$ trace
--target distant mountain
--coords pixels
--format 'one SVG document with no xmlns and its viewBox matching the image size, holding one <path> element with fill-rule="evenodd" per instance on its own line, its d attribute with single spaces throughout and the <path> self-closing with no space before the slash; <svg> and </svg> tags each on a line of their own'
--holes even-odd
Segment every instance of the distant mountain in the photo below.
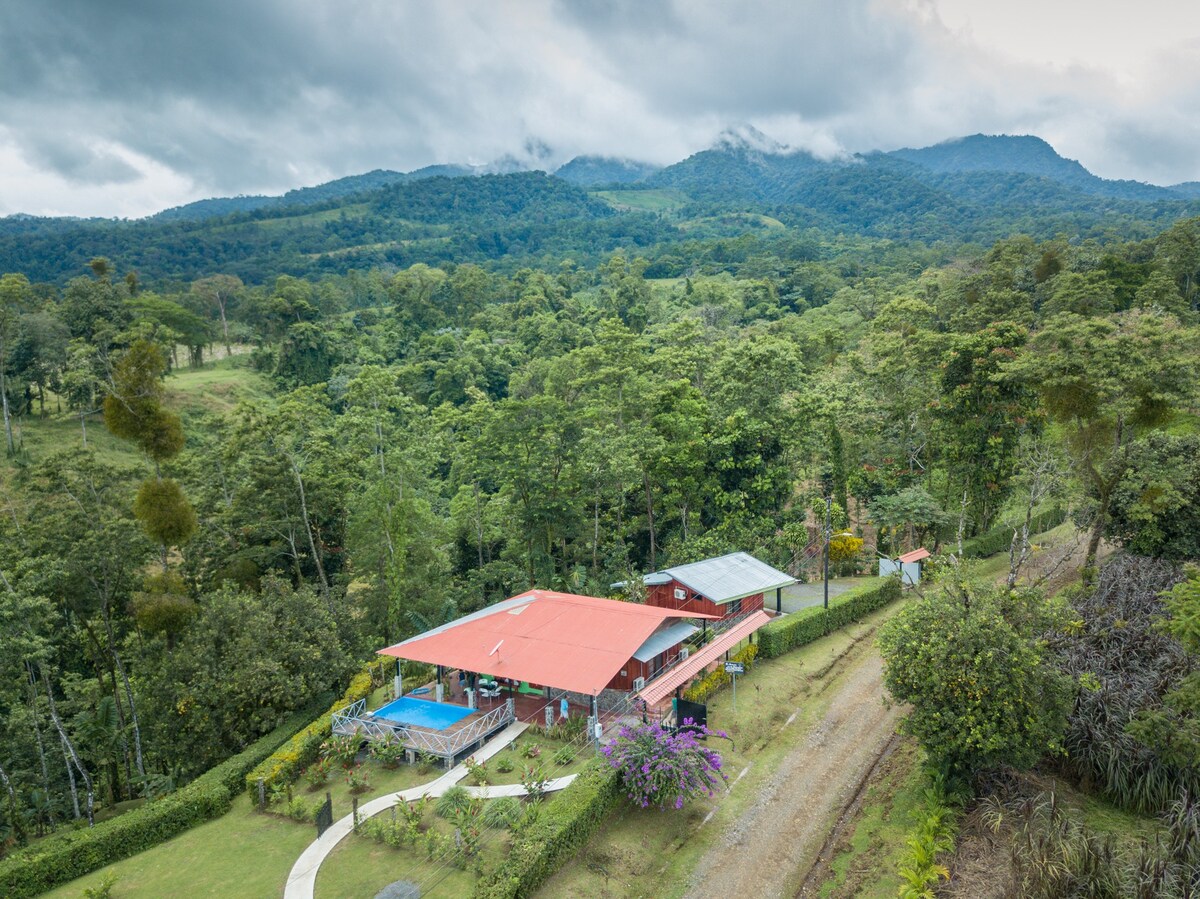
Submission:
<svg viewBox="0 0 1200 899">
<path fill-rule="evenodd" d="M 148 218 L 160 221 L 198 221 L 237 213 L 279 208 L 307 206 L 373 191 L 395 184 L 436 177 L 458 177 L 511 172 L 524 170 L 516 160 L 506 157 L 488 166 L 449 165 L 445 164 L 427 166 L 407 173 L 378 169 L 363 174 L 344 177 L 314 186 L 295 189 L 279 196 L 257 195 L 207 199 L 162 211 Z"/>
<path fill-rule="evenodd" d="M 554 172 L 554 176 L 583 187 L 595 187 L 604 185 L 631 184 L 644 180 L 659 170 L 662 166 L 621 158 L 589 155 L 575 157 Z"/>
<path fill-rule="evenodd" d="M 826 159 L 782 145 L 752 128 L 724 131 L 709 148 L 662 169 L 627 160 L 585 155 L 570 161 L 553 176 L 527 169 L 545 162 L 551 151 L 539 144 L 487 166 L 438 165 L 406 173 L 378 170 L 271 197 L 253 196 L 205 200 L 138 221 L 0 217 L 0 271 L 23 271 L 35 280 L 61 282 L 84 271 L 92 256 L 108 256 L 120 270 L 136 269 L 144 278 L 186 280 L 216 271 L 234 272 L 250 283 L 264 283 L 280 273 L 308 276 L 378 267 L 474 262 L 513 268 L 528 260 L 572 259 L 584 265 L 620 247 L 651 256 L 674 242 L 715 235 L 735 237 L 774 221 L 774 225 L 908 241 L 967 241 L 984 244 L 1017 232 L 1045 238 L 1058 234 L 1140 233 L 1200 212 L 1200 182 L 1166 188 L 1099 178 L 1037 138 L 976 136 L 931 147 Z M 613 188 L 599 197 L 585 191 L 599 183 Z"/>
<path fill-rule="evenodd" d="M 910 162 L 921 168 L 937 174 L 1002 173 L 1039 176 L 1093 195 L 1126 199 L 1154 201 L 1179 196 L 1170 189 L 1128 180 L 1105 180 L 1091 173 L 1078 162 L 1061 156 L 1043 139 L 1030 135 L 1014 136 L 977 134 L 918 149 L 904 148 L 883 155 Z"/>
</svg>

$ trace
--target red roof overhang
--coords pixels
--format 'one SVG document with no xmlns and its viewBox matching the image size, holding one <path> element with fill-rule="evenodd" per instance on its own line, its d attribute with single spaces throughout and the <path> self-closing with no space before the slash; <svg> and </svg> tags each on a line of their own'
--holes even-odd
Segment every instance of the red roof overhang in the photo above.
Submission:
<svg viewBox="0 0 1200 899">
<path fill-rule="evenodd" d="M 922 560 L 931 556 L 931 552 L 925 548 L 920 548 L 898 556 L 898 560 L 902 563 L 910 563 Z"/>
<path fill-rule="evenodd" d="M 673 693 L 675 689 L 684 685 L 727 651 L 771 620 L 771 616 L 763 611 L 757 611 L 718 636 L 711 642 L 647 685 L 637 695 L 650 706 L 654 706 Z"/>
<path fill-rule="evenodd" d="M 633 654 L 664 621 L 682 618 L 714 618 L 718 617 L 599 598 L 539 590 L 533 590 L 382 650 L 378 654 L 445 666 L 597 696 L 628 663 Z"/>
</svg>

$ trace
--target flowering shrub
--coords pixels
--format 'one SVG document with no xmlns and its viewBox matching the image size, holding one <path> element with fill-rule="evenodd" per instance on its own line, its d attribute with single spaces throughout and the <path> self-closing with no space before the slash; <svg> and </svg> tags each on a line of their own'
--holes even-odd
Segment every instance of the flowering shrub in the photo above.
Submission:
<svg viewBox="0 0 1200 899">
<path fill-rule="evenodd" d="M 316 790 L 327 782 L 331 772 L 332 762 L 330 758 L 319 758 L 303 771 L 302 777 L 308 785 L 310 790 Z M 274 785 L 271 790 L 274 791 Z"/>
<path fill-rule="evenodd" d="M 689 798 L 712 794 L 717 784 L 727 781 L 720 753 L 699 743 L 699 736 L 728 737 L 725 733 L 694 725 L 685 719 L 686 727 L 673 734 L 654 724 L 635 727 L 622 726 L 616 739 L 601 750 L 612 766 L 618 770 L 630 800 L 644 808 L 654 804 L 662 809 L 670 805 L 679 810 Z"/>
<path fill-rule="evenodd" d="M 331 763 L 338 764 L 347 769 L 351 768 L 355 763 L 360 741 L 357 737 L 333 735 L 321 745 L 320 751 L 322 759 L 329 759 Z"/>
<path fill-rule="evenodd" d="M 476 785 L 484 786 L 490 783 L 489 773 L 486 762 L 477 762 L 473 755 L 465 760 L 464 764 L 470 776 Z"/>
<path fill-rule="evenodd" d="M 405 749 L 402 743 L 395 741 L 375 741 L 370 744 L 368 751 L 371 758 L 380 763 L 384 768 L 395 769 L 399 766 L 405 755 Z"/>
<path fill-rule="evenodd" d="M 534 800 L 540 800 L 544 795 L 549 779 L 541 765 L 527 766 L 522 771 L 521 782 L 528 796 Z"/>
<path fill-rule="evenodd" d="M 360 766 L 347 771 L 346 782 L 351 793 L 356 795 L 364 792 L 371 788 L 369 772 Z"/>
</svg>

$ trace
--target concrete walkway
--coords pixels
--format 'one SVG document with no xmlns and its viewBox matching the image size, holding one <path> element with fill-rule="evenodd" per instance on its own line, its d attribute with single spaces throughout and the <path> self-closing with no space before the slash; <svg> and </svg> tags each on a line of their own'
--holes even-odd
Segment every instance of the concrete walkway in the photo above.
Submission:
<svg viewBox="0 0 1200 899">
<path fill-rule="evenodd" d="M 523 784 L 510 784 L 506 785 L 468 786 L 463 787 L 473 798 L 490 799 L 505 797 L 522 797 L 526 795 L 526 790 Z M 571 784 L 577 775 L 572 774 L 549 780 L 544 788 L 545 793 L 554 792 L 564 789 Z"/>
<path fill-rule="evenodd" d="M 313 899 L 318 869 L 328 855 L 354 828 L 353 815 L 347 815 L 330 826 L 325 833 L 306 848 L 290 871 L 283 899 Z M 465 764 L 459 764 L 438 778 L 425 784 L 376 798 L 358 807 L 359 820 L 373 816 L 392 807 L 398 800 L 413 801 L 425 796 L 439 797 L 469 774 Z M 524 722 L 514 722 L 486 743 L 473 757 L 478 762 L 484 762 L 503 750 L 529 726 Z M 570 783 L 574 774 L 551 783 L 565 782 L 561 786 L 547 787 L 547 791 L 561 789 Z M 494 792 L 490 796 L 513 795 L 524 795 L 524 787 L 515 784 L 516 793 Z M 470 791 L 488 788 L 466 788 Z M 506 788 L 492 787 L 497 791 Z"/>
</svg>

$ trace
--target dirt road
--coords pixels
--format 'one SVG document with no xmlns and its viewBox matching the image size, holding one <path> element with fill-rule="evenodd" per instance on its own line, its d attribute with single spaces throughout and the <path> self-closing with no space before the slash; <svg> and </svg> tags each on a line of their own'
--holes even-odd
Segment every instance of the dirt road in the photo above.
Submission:
<svg viewBox="0 0 1200 899">
<path fill-rule="evenodd" d="M 839 813 L 851 803 L 878 757 L 892 738 L 903 710 L 885 708 L 881 659 L 872 637 L 862 641 L 831 670 L 820 697 L 829 702 L 827 714 L 806 729 L 777 738 L 793 740 L 795 747 L 785 756 L 748 811 L 726 829 L 694 871 L 687 894 L 688 899 L 734 896 L 779 897 L 796 895 Z"/>
</svg>

